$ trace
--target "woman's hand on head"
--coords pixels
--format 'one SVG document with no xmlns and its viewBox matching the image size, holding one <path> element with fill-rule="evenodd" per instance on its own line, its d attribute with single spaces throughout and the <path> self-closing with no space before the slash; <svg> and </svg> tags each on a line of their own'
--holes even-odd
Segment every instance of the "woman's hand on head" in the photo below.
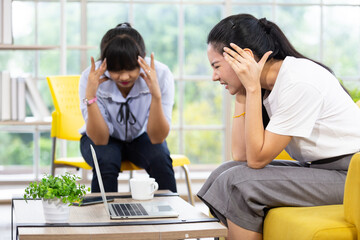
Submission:
<svg viewBox="0 0 360 240">
<path fill-rule="evenodd" d="M 95 69 L 95 62 L 93 57 L 91 57 L 91 65 L 90 72 L 88 78 L 86 93 L 87 97 L 94 97 L 96 96 L 96 92 L 100 84 L 108 80 L 108 78 L 106 77 L 102 77 L 105 72 L 107 68 L 106 58 L 103 62 L 102 62 L 98 69 Z"/>
<path fill-rule="evenodd" d="M 266 52 L 260 60 L 259 62 L 256 62 L 252 53 L 245 50 L 239 47 L 235 44 L 231 43 L 230 46 L 235 50 L 225 47 L 224 50 L 224 58 L 230 65 L 246 90 L 247 91 L 253 89 L 261 88 L 260 83 L 260 79 L 261 73 L 268 58 L 272 51 Z"/>
<path fill-rule="evenodd" d="M 145 81 L 148 87 L 153 98 L 161 99 L 161 93 L 159 85 L 155 68 L 154 53 L 151 53 L 151 61 L 150 66 L 148 65 L 144 59 L 140 56 L 138 58 L 138 62 L 141 68 L 143 69 L 144 73 L 140 73 L 141 76 Z"/>
</svg>

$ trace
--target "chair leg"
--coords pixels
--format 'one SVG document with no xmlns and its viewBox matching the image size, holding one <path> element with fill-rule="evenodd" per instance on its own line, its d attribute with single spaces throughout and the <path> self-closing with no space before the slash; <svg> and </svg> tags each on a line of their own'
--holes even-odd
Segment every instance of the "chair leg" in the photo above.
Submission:
<svg viewBox="0 0 360 240">
<path fill-rule="evenodd" d="M 55 172 L 55 167 L 54 160 L 55 162 L 55 157 L 56 151 L 55 153 L 56 148 L 55 150 L 56 146 L 56 137 L 53 137 L 52 140 L 52 145 L 51 160 L 51 175 L 54 176 Z"/>
<path fill-rule="evenodd" d="M 86 181 L 87 179 L 87 170 L 83 169 L 81 169 L 81 176 L 82 180 Z"/>
<path fill-rule="evenodd" d="M 194 195 L 193 197 L 191 186 L 191 182 L 189 174 L 189 171 L 187 165 L 182 165 L 184 166 L 181 166 L 184 171 L 187 185 L 188 193 L 188 200 L 191 205 L 195 206 Z"/>
</svg>

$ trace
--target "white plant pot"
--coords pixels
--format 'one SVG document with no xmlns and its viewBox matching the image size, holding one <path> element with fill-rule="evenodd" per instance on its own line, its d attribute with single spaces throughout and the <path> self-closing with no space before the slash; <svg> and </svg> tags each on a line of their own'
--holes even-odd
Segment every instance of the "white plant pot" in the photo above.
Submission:
<svg viewBox="0 0 360 240">
<path fill-rule="evenodd" d="M 70 213 L 70 206 L 67 205 L 69 204 L 64 204 L 60 199 L 54 198 L 56 199 L 42 199 L 43 209 L 46 223 L 64 223 L 68 222 Z"/>
</svg>

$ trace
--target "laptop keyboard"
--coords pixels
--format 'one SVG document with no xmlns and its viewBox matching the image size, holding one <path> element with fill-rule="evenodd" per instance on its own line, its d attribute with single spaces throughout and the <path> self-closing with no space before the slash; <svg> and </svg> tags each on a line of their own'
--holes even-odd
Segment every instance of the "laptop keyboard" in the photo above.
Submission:
<svg viewBox="0 0 360 240">
<path fill-rule="evenodd" d="M 148 214 L 142 205 L 138 203 L 115 203 L 117 204 L 112 204 L 110 205 L 116 214 L 116 216 L 147 216 Z"/>
</svg>

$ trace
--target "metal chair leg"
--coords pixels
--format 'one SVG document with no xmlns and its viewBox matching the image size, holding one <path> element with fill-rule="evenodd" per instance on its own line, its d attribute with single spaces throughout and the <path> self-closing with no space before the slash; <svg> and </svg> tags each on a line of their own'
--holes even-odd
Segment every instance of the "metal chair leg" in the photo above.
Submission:
<svg viewBox="0 0 360 240">
<path fill-rule="evenodd" d="M 53 137 L 52 140 L 52 144 L 51 159 L 51 175 L 54 176 L 55 174 L 55 165 L 54 160 L 55 162 L 55 157 L 56 151 L 55 153 L 56 148 L 55 150 L 56 146 L 56 137 Z"/>
<path fill-rule="evenodd" d="M 185 175 L 186 181 L 188 192 L 188 200 L 191 205 L 195 206 L 194 195 L 193 197 L 191 186 L 191 180 L 189 175 L 189 171 L 187 165 L 182 165 L 184 166 L 181 166 L 184 171 Z"/>
</svg>

